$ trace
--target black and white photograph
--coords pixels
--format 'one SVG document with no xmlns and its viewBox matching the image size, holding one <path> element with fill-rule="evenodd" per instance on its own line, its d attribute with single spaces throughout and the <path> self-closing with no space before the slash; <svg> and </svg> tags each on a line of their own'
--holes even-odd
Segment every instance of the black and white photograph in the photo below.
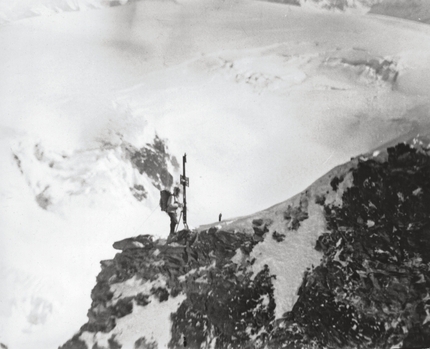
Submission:
<svg viewBox="0 0 430 349">
<path fill-rule="evenodd" d="M 0 349 L 430 349 L 430 0 L 0 0 Z"/>
</svg>

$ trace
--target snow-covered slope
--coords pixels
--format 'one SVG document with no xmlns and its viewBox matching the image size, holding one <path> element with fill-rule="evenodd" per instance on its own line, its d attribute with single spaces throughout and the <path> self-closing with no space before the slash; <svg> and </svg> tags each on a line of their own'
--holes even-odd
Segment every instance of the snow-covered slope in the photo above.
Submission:
<svg viewBox="0 0 430 349">
<path fill-rule="evenodd" d="M 129 0 L 35 0 L 20 0 L 10 1 L 2 0 L 0 3 L 0 24 L 2 24 L 34 16 L 47 16 L 66 11 L 81 11 L 126 4 Z"/>
<path fill-rule="evenodd" d="M 429 138 L 419 137 L 386 149 L 357 157 L 327 173 L 304 191 L 291 199 L 258 213 L 190 231 L 183 230 L 167 240 L 153 240 L 151 235 L 142 235 L 117 242 L 113 246 L 120 251 L 113 260 L 102 261 L 102 270 L 92 291 L 93 302 L 88 314 L 88 321 L 73 338 L 61 348 L 221 348 L 335 348 L 356 347 L 377 348 L 421 348 L 430 346 L 430 313 L 429 294 L 430 290 L 429 249 L 430 147 Z"/>
<path fill-rule="evenodd" d="M 89 287 L 97 269 L 97 263 L 92 263 L 93 258 L 103 258 L 110 245 L 106 238 L 115 234 L 119 239 L 123 235 L 121 226 L 130 232 L 141 231 L 144 226 L 162 237 L 168 229 L 167 221 L 158 211 L 159 189 L 171 188 L 178 173 L 179 166 L 175 158 L 171 156 L 163 140 L 158 137 L 138 148 L 123 139 L 114 144 L 105 141 L 96 148 L 77 151 L 57 151 L 44 145 L 43 140 L 35 141 L 28 137 L 17 137 L 11 145 L 11 156 L 6 158 L 3 168 L 12 172 L 4 177 L 10 186 L 1 193 L 7 197 L 8 205 L 3 207 L 0 225 L 3 233 L 1 238 L 2 254 L 0 271 L 3 288 L 1 294 L 2 303 L 0 321 L 1 341 L 12 347 L 56 347 L 61 339 L 69 333 L 69 325 L 83 321 L 73 314 L 65 321 L 65 312 L 74 313 L 76 306 L 88 303 L 88 293 L 82 291 L 84 287 Z M 11 180 L 13 172 L 16 180 Z"/>
<path fill-rule="evenodd" d="M 335 11 L 361 13 L 372 13 L 379 14 L 412 20 L 427 23 L 430 21 L 430 4 L 425 0 L 322 0 L 263 0 L 266 1 L 299 6 L 311 9 L 319 9 Z M 49 16 L 66 11 L 82 11 L 129 4 L 140 0 L 20 0 L 10 1 L 2 0 L 0 3 L 0 24 L 35 16 Z"/>
<path fill-rule="evenodd" d="M 74 197 L 86 196 L 88 205 L 95 205 L 98 200 L 102 200 L 98 195 L 108 192 L 107 200 L 121 200 L 129 195 L 129 201 L 135 200 L 142 201 L 149 198 L 153 205 L 159 197 L 158 191 L 165 188 L 170 189 L 174 183 L 172 173 L 177 173 L 179 166 L 177 160 L 167 152 L 164 142 L 156 136 L 152 142 L 139 149 L 126 142 L 116 145 L 105 143 L 100 148 L 84 150 L 73 153 L 60 153 L 44 148 L 41 143 L 34 143 L 27 139 L 20 142 L 12 149 L 14 159 L 19 170 L 25 179 L 39 206 L 45 210 L 66 212 L 68 208 L 64 201 L 73 201 Z M 94 196 L 91 201 L 87 198 Z"/>
<path fill-rule="evenodd" d="M 333 48 L 331 44 L 317 41 L 280 43 L 246 50 L 225 50 L 208 54 L 170 69 L 148 75 L 143 83 L 119 93 L 116 102 L 119 107 L 133 109 L 170 140 L 172 149 L 178 153 L 181 148 L 186 148 L 190 159 L 196 159 L 189 164 L 190 173 L 195 173 L 190 197 L 192 216 L 200 216 L 200 222 L 213 220 L 220 210 L 231 216 L 258 210 L 274 201 L 281 201 L 285 195 L 293 195 L 308 182 L 341 161 L 347 160 L 351 155 L 367 150 L 405 133 L 428 127 L 428 99 L 419 93 L 410 98 L 408 79 L 411 55 L 404 53 L 380 56 L 359 47 Z M 256 194 L 261 201 L 253 200 Z M 258 183 L 262 177 L 264 186 Z M 278 176 L 284 171 L 285 177 Z M 213 209 L 207 210 L 209 204 Z"/>
</svg>

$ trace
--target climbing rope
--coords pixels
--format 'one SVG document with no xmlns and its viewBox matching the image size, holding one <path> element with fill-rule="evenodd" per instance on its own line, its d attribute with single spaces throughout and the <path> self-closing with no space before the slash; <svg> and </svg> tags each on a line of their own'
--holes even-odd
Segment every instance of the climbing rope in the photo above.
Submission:
<svg viewBox="0 0 430 349">
<path fill-rule="evenodd" d="M 141 229 L 143 226 L 153 214 L 158 207 L 159 209 L 159 206 L 155 206 L 155 207 L 145 220 L 138 226 L 139 227 L 135 229 L 133 234 L 137 231 Z"/>
</svg>

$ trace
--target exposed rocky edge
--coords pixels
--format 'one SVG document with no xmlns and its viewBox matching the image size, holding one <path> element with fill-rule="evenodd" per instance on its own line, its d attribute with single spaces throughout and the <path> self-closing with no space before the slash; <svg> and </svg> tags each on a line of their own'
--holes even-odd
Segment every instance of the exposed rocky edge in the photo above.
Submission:
<svg viewBox="0 0 430 349">
<path fill-rule="evenodd" d="M 263 237 L 265 233 L 269 232 L 269 226 L 274 222 L 270 219 L 265 218 L 267 219 L 257 218 L 259 219 L 254 219 L 252 222 L 253 228 L 255 235 L 259 237 Z"/>
<path fill-rule="evenodd" d="M 315 248 L 324 254 L 322 263 L 306 273 L 299 291 L 299 298 L 291 312 L 286 313 L 284 318 L 276 323 L 271 340 L 280 348 L 343 348 L 347 347 L 390 348 L 395 345 L 405 348 L 422 348 L 430 346 L 430 161 L 429 152 L 425 147 L 418 150 L 405 143 L 389 149 L 385 159 L 361 159 L 353 172 L 353 186 L 345 190 L 342 196 L 342 206 L 323 204 L 328 231 L 319 237 Z"/>
<path fill-rule="evenodd" d="M 172 348 L 184 347 L 184 339 L 189 347 L 198 347 L 216 337 L 218 343 L 222 348 L 232 343 L 240 344 L 252 334 L 257 337 L 266 335 L 259 331 L 272 323 L 274 303 L 270 271 L 266 268 L 255 276 L 246 266 L 253 262 L 235 263 L 231 260 L 239 249 L 243 259 L 248 258 L 253 247 L 258 241 L 251 235 L 220 230 L 213 228 L 202 232 L 181 231 L 167 243 L 163 240 L 152 241 L 152 236 L 146 235 L 123 240 L 114 244 L 114 248 L 122 250 L 113 260 L 101 262 L 102 270 L 97 279 L 97 284 L 91 294 L 93 302 L 88 314 L 89 321 L 81 329 L 79 333 L 61 348 L 105 347 L 94 336 L 90 346 L 86 346 L 86 340 L 96 333 L 103 333 L 112 343 L 116 342 L 114 338 L 122 333 L 116 331 L 118 324 L 138 306 L 145 306 L 153 302 L 161 303 L 186 295 L 172 315 L 172 333 L 168 346 Z M 149 348 L 157 338 L 144 338 L 143 334 L 138 334 L 134 342 L 135 347 Z M 136 288 L 126 290 L 127 281 Z M 115 344 L 109 344 L 108 348 L 115 348 Z M 123 289 L 121 294 L 114 290 Z M 255 324 L 253 328 L 248 324 Z"/>
<path fill-rule="evenodd" d="M 60 349 L 83 348 L 311 348 L 421 348 L 430 346 L 430 161 L 428 144 L 415 140 L 409 144 L 403 143 L 384 151 L 358 157 L 323 176 L 304 192 L 285 202 L 253 215 L 192 231 L 182 231 L 169 240 L 154 240 L 148 235 L 126 239 L 113 244 L 120 251 L 113 260 L 103 261 L 92 296 L 93 302 L 88 314 L 89 321 Z M 284 303 L 285 290 L 292 285 L 297 294 L 293 304 Z M 301 265 L 296 258 L 313 250 L 319 256 Z M 293 245 L 303 237 L 310 238 L 312 246 Z M 163 314 L 159 323 L 158 313 Z"/>
</svg>

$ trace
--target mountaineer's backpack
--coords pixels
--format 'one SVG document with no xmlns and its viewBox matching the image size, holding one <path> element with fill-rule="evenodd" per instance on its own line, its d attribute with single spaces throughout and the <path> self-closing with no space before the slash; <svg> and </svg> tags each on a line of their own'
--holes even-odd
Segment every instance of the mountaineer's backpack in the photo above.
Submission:
<svg viewBox="0 0 430 349">
<path fill-rule="evenodd" d="M 170 191 L 166 190 L 162 190 L 161 192 L 160 190 L 160 199 L 159 203 L 161 210 L 167 212 L 168 204 L 169 199 L 172 194 Z"/>
</svg>

